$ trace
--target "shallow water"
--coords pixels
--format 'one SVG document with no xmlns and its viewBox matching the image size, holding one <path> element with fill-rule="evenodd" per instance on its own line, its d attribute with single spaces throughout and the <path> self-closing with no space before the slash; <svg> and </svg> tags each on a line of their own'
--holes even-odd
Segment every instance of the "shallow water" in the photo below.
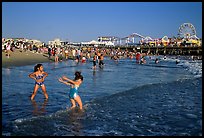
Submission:
<svg viewBox="0 0 204 138">
<path fill-rule="evenodd" d="M 43 63 L 44 69 L 49 75 L 45 80 L 49 99 L 45 100 L 40 88 L 33 102 L 30 101 L 29 97 L 33 91 L 34 81 L 28 77 L 29 73 L 33 72 L 34 65 L 8 68 L 2 68 L 2 135 L 35 135 L 39 136 L 43 135 L 50 136 L 74 135 L 87 136 L 96 135 L 100 136 L 104 135 L 141 136 L 164 136 L 169 135 L 182 136 L 186 135 L 195 136 L 202 135 L 202 60 L 193 61 L 180 56 L 180 64 L 175 63 L 175 57 L 168 57 L 165 60 L 161 55 L 159 64 L 154 63 L 155 57 L 147 58 L 147 65 L 136 64 L 135 60 L 126 59 L 122 59 L 117 62 L 113 61 L 108 58 L 104 58 L 105 65 L 103 69 L 98 68 L 92 71 L 92 62 L 82 63 L 77 63 L 71 60 L 58 63 Z M 58 78 L 63 75 L 73 78 L 76 70 L 81 71 L 84 77 L 84 81 L 78 90 L 84 105 L 84 110 L 80 112 L 77 108 L 72 110 L 66 110 L 70 105 L 68 95 L 69 87 L 59 82 Z"/>
</svg>

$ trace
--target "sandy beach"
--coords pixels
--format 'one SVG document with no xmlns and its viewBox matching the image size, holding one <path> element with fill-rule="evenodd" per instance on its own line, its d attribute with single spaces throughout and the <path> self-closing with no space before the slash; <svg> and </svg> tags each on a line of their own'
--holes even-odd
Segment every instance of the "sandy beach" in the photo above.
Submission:
<svg viewBox="0 0 204 138">
<path fill-rule="evenodd" d="M 24 52 L 20 52 L 19 49 L 16 49 L 15 52 L 11 52 L 11 55 L 8 59 L 5 52 L 3 50 L 2 53 L 2 67 L 5 68 L 15 66 L 21 66 L 33 64 L 38 63 L 48 62 L 50 61 L 47 56 L 46 54 L 34 53 L 31 51 Z"/>
</svg>

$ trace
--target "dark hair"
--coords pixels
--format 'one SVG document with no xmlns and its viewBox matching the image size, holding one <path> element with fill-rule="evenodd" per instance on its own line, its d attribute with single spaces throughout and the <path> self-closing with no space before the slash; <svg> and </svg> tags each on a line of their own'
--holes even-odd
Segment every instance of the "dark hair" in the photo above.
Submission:
<svg viewBox="0 0 204 138">
<path fill-rule="evenodd" d="M 38 71 L 38 67 L 39 68 L 43 65 L 41 64 L 37 64 L 34 68 L 34 72 Z"/>
<path fill-rule="evenodd" d="M 77 71 L 75 73 L 75 80 L 81 79 L 83 82 L 83 75 L 82 77 L 81 72 Z"/>
</svg>

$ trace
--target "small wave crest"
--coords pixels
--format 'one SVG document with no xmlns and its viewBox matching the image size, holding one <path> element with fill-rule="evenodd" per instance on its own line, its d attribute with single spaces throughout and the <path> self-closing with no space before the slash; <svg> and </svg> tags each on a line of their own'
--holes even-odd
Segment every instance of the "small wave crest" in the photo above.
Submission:
<svg viewBox="0 0 204 138">
<path fill-rule="evenodd" d="M 79 120 L 82 120 L 84 116 L 84 113 L 87 107 L 87 105 L 84 105 L 84 109 L 82 110 L 81 110 L 78 108 L 70 109 L 60 110 L 54 113 L 52 113 L 48 115 L 35 116 L 30 118 L 23 118 L 17 119 L 13 122 L 14 126 L 14 130 L 12 131 L 11 135 L 19 135 L 23 136 L 27 135 L 40 136 L 61 135 L 71 135 L 76 132 L 74 131 L 76 130 L 71 130 L 73 129 L 73 125 L 81 125 Z"/>
<path fill-rule="evenodd" d="M 197 61 L 193 61 L 181 60 L 181 62 L 177 65 L 185 67 L 187 71 L 191 72 L 194 76 L 195 74 L 195 77 L 202 77 L 202 61 L 198 60 Z"/>
</svg>

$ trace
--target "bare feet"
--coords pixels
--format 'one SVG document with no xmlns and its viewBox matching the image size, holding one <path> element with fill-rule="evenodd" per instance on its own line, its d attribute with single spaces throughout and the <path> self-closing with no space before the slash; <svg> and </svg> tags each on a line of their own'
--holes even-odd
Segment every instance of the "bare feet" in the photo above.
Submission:
<svg viewBox="0 0 204 138">
<path fill-rule="evenodd" d="M 71 106 L 70 109 L 72 109 L 76 107 L 77 106 Z"/>
<path fill-rule="evenodd" d="M 34 98 L 34 96 L 32 94 L 30 99 L 33 100 Z"/>
</svg>

